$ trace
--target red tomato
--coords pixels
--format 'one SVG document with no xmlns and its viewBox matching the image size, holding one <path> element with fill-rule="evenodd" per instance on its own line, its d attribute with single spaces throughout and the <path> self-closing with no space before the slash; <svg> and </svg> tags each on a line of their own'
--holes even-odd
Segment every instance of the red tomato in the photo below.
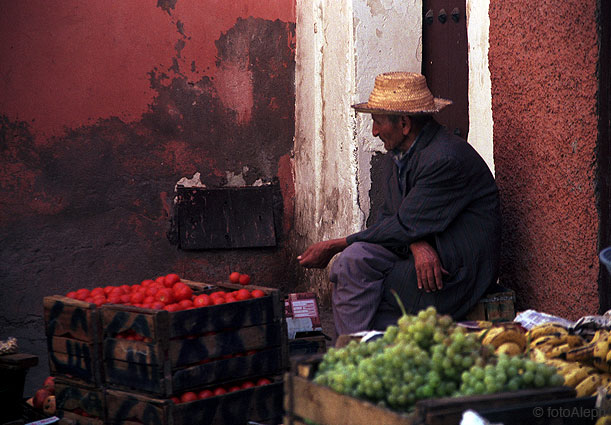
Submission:
<svg viewBox="0 0 611 425">
<path fill-rule="evenodd" d="M 174 303 L 172 304 L 165 305 L 163 309 L 168 311 L 171 312 L 175 312 L 180 310 L 180 306 L 178 304 Z"/>
<path fill-rule="evenodd" d="M 225 301 L 226 303 L 235 302 L 236 300 L 236 298 L 231 295 L 229 295 L 225 297 Z"/>
<path fill-rule="evenodd" d="M 155 285 L 152 285 L 146 288 L 146 294 L 150 296 L 155 296 L 159 289 L 160 289 L 159 286 Z"/>
<path fill-rule="evenodd" d="M 237 291 L 237 295 L 235 296 L 236 300 L 242 301 L 240 300 L 246 300 L 251 298 L 251 296 L 250 292 L 246 289 L 239 289 L 241 290 Z"/>
<path fill-rule="evenodd" d="M 174 284 L 180 280 L 179 276 L 178 275 L 174 273 L 171 273 L 165 276 L 166 283 L 167 282 L 173 285 Z"/>
<path fill-rule="evenodd" d="M 181 282 L 176 282 L 178 283 L 175 283 L 172 289 L 174 297 L 178 301 L 190 299 L 193 293 L 193 290 L 187 285 Z"/>
<path fill-rule="evenodd" d="M 129 285 L 125 284 L 123 285 L 121 285 L 120 288 L 124 294 L 130 293 L 131 289 L 131 287 Z"/>
<path fill-rule="evenodd" d="M 251 388 L 255 386 L 255 384 L 251 381 L 247 381 L 243 383 L 242 382 L 241 388 L 244 389 Z"/>
<path fill-rule="evenodd" d="M 76 299 L 76 291 L 71 291 L 66 294 L 66 297 L 74 299 Z"/>
<path fill-rule="evenodd" d="M 139 291 L 143 286 L 136 284 L 132 285 L 131 284 L 130 291 L 132 293 Z"/>
<path fill-rule="evenodd" d="M 266 385 L 271 384 L 271 381 L 267 378 L 260 378 L 256 383 L 257 386 Z"/>
<path fill-rule="evenodd" d="M 241 274 L 239 278 L 239 283 L 242 285 L 248 285 L 250 282 L 250 276 L 247 274 Z"/>
<path fill-rule="evenodd" d="M 180 398 L 180 401 L 183 403 L 190 402 L 198 399 L 198 395 L 194 392 L 190 391 L 183 393 Z"/>
<path fill-rule="evenodd" d="M 180 399 L 178 397 L 172 396 L 171 399 L 173 403 L 178 404 L 180 403 Z"/>
<path fill-rule="evenodd" d="M 220 297 L 218 296 L 223 297 L 227 294 L 223 291 L 215 291 L 217 292 L 213 292 L 209 295 L 211 298 Z"/>
<path fill-rule="evenodd" d="M 163 288 L 158 291 L 155 296 L 155 300 L 162 302 L 167 305 L 168 304 L 172 304 L 174 301 L 174 296 L 172 290 L 168 288 Z"/>
<path fill-rule="evenodd" d="M 203 399 L 208 398 L 213 396 L 214 394 L 211 390 L 207 389 L 206 389 L 204 390 L 203 390 L 198 393 L 198 397 L 199 399 Z"/>
<path fill-rule="evenodd" d="M 103 288 L 105 295 L 107 295 L 116 287 L 108 285 L 110 286 L 107 286 Z"/>
<path fill-rule="evenodd" d="M 140 292 L 133 292 L 130 297 L 130 303 L 135 304 L 141 304 L 143 301 L 145 297 L 144 293 Z"/>
<path fill-rule="evenodd" d="M 189 299 L 185 299 L 180 301 L 179 301 L 178 305 L 179 304 L 182 310 L 193 308 L 193 302 Z"/>
<path fill-rule="evenodd" d="M 140 284 L 141 286 L 146 287 L 147 287 L 154 283 L 155 282 L 151 279 L 144 279 Z"/>
<path fill-rule="evenodd" d="M 100 296 L 104 296 L 106 295 L 104 289 L 100 287 L 97 287 L 92 290 L 91 289 L 90 295 L 93 297 Z"/>
<path fill-rule="evenodd" d="M 131 303 L 131 294 L 124 294 L 123 296 L 122 294 L 120 298 L 122 303 L 125 304 Z"/>
<path fill-rule="evenodd" d="M 226 303 L 225 298 L 221 297 L 215 297 L 212 302 L 213 302 L 214 305 L 217 305 Z"/>
<path fill-rule="evenodd" d="M 251 294 L 253 298 L 257 298 L 265 296 L 265 294 L 262 290 L 256 289 L 252 291 Z"/>
<path fill-rule="evenodd" d="M 155 300 L 156 299 L 152 296 L 146 296 L 143 301 L 143 304 L 152 304 Z"/>
<path fill-rule="evenodd" d="M 120 295 L 117 295 L 110 293 L 107 299 L 108 301 L 108 303 L 115 304 L 120 304 L 122 303 Z"/>
<path fill-rule="evenodd" d="M 105 296 L 97 296 L 93 297 L 93 303 L 99 306 L 103 305 L 107 303 L 107 300 Z"/>
<path fill-rule="evenodd" d="M 108 295 L 119 296 L 123 295 L 125 292 L 122 287 L 113 287 L 113 288 Z"/>
<path fill-rule="evenodd" d="M 153 309 L 160 310 L 164 309 L 165 305 L 164 303 L 157 301 L 153 302 L 151 305 L 152 310 Z"/>
<path fill-rule="evenodd" d="M 83 300 L 84 301 L 89 303 L 93 303 L 93 299 L 92 297 L 88 297 Z"/>
<path fill-rule="evenodd" d="M 89 290 L 85 288 L 81 288 L 76 291 L 76 299 L 83 300 L 84 300 L 89 297 L 90 293 L 90 291 Z"/>
<path fill-rule="evenodd" d="M 231 283 L 239 283 L 240 275 L 240 273 L 238 272 L 233 272 L 229 275 L 229 279 Z"/>
<path fill-rule="evenodd" d="M 240 386 L 234 385 L 235 386 L 231 386 L 228 390 L 228 392 L 233 392 L 238 391 L 242 389 Z"/>
<path fill-rule="evenodd" d="M 201 294 L 201 295 L 196 296 L 193 301 L 194 308 L 195 307 L 203 307 L 208 306 L 212 303 L 209 296 L 205 294 Z"/>
<path fill-rule="evenodd" d="M 214 395 L 217 396 L 226 394 L 228 392 L 222 387 L 217 387 L 213 392 Z"/>
</svg>

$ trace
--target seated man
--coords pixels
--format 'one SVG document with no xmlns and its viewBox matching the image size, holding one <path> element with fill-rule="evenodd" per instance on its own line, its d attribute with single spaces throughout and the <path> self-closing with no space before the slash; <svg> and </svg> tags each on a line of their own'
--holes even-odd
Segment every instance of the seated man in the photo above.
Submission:
<svg viewBox="0 0 611 425">
<path fill-rule="evenodd" d="M 368 102 L 354 105 L 355 111 L 372 114 L 374 135 L 383 141 L 390 164 L 384 187 L 378 188 L 385 191 L 384 203 L 376 222 L 371 227 L 347 237 L 319 242 L 309 247 L 297 258 L 303 267 L 325 268 L 334 255 L 342 253 L 331 266 L 330 279 L 334 285 L 332 299 L 336 333 L 343 334 L 372 329 L 382 330 L 397 321 L 402 313 L 391 291 L 396 291 L 409 314 L 433 305 L 439 312 L 460 318 L 475 304 L 497 277 L 499 260 L 500 224 L 498 191 L 493 177 L 485 162 L 465 140 L 451 133 L 431 117 L 452 101 L 434 98 L 421 74 L 399 72 L 378 75 Z"/>
</svg>

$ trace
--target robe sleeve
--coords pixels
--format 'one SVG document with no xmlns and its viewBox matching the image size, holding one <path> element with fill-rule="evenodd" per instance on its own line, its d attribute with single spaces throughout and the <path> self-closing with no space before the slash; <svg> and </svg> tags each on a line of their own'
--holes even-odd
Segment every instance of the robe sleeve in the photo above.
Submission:
<svg viewBox="0 0 611 425">
<path fill-rule="evenodd" d="M 413 186 L 403 199 L 397 213 L 390 215 L 383 216 L 372 226 L 360 232 L 348 236 L 347 240 L 349 244 L 360 241 L 374 243 L 389 247 L 404 247 L 414 242 L 444 231 L 471 201 L 473 193 L 469 186 L 469 173 L 459 161 L 452 157 L 442 157 L 427 164 L 419 170 Z"/>
</svg>

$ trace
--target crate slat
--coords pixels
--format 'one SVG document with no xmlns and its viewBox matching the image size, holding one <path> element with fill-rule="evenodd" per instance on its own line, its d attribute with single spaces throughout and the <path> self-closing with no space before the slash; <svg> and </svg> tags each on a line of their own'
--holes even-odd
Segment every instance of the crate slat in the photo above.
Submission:
<svg viewBox="0 0 611 425">
<path fill-rule="evenodd" d="M 110 389 L 106 391 L 108 422 L 117 425 L 127 425 L 136 420 L 149 424 L 172 425 L 183 425 L 196 423 L 202 425 L 243 424 L 250 420 L 255 421 L 261 421 L 282 417 L 282 381 L 271 384 L 242 390 L 222 395 L 187 403 L 175 404 L 168 399 L 150 397 L 140 394 Z"/>
</svg>

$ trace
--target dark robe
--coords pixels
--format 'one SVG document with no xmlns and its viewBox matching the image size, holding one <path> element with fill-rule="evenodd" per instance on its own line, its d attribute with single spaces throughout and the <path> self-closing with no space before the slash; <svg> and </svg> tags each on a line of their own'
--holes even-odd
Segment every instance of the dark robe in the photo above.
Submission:
<svg viewBox="0 0 611 425">
<path fill-rule="evenodd" d="M 388 154 L 388 172 L 385 177 L 385 200 L 375 224 L 347 238 L 348 243 L 363 242 L 380 245 L 400 256 L 385 276 L 382 296 L 377 315 L 381 317 L 399 317 L 400 311 L 390 289 L 397 291 L 407 311 L 412 314 L 429 306 L 435 306 L 439 312 L 460 318 L 479 300 L 489 286 L 497 280 L 500 250 L 500 220 L 498 190 L 491 172 L 482 158 L 465 140 L 452 134 L 444 127 L 432 120 L 424 127 L 407 163 L 407 172 L 405 176 L 405 189 L 402 194 L 398 182 L 397 167 Z M 449 273 L 443 280 L 443 290 L 428 293 L 418 289 L 415 269 L 409 245 L 422 239 L 430 243 L 438 254 L 442 265 Z"/>
</svg>

